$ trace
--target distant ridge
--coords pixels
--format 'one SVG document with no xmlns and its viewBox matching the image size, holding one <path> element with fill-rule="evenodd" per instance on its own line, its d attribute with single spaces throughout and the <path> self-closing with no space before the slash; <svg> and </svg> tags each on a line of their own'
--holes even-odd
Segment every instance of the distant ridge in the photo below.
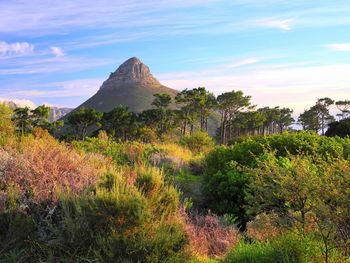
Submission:
<svg viewBox="0 0 350 263">
<path fill-rule="evenodd" d="M 111 73 L 107 80 L 104 81 L 97 93 L 78 107 L 79 108 L 83 106 L 87 108 L 92 108 L 98 111 L 105 112 L 109 111 L 119 105 L 128 106 L 130 111 L 139 112 L 143 110 L 151 108 L 151 104 L 154 98 L 152 94 L 159 93 L 167 93 L 173 97 L 178 93 L 178 91 L 167 87 L 161 84 L 150 72 L 149 68 L 136 57 L 132 57 L 119 66 L 115 72 Z M 176 107 L 174 102 L 171 107 Z"/>
</svg>

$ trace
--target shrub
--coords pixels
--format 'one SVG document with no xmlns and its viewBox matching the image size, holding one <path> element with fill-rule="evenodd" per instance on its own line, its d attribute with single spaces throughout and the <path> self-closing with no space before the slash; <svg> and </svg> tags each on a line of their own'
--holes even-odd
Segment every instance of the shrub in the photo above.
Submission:
<svg viewBox="0 0 350 263">
<path fill-rule="evenodd" d="M 285 221 L 284 226 L 298 227 L 299 232 L 303 234 L 312 231 L 315 238 L 322 242 L 322 253 L 327 263 L 331 250 L 337 247 L 344 250 L 345 255 L 349 253 L 347 245 L 350 241 L 349 208 L 350 198 L 348 192 L 350 188 L 350 168 L 349 161 L 341 157 L 325 157 L 318 154 L 312 156 L 308 155 L 300 155 L 285 157 L 277 157 L 273 154 L 268 154 L 266 159 L 258 163 L 258 167 L 251 170 L 252 182 L 249 186 L 250 191 L 249 200 L 250 210 L 254 213 L 268 212 L 275 211 L 278 215 L 280 219 Z"/>
<path fill-rule="evenodd" d="M 312 262 L 322 262 L 321 256 L 317 254 L 314 249 L 318 244 L 308 238 L 290 233 L 276 237 L 265 242 L 259 242 L 247 243 L 241 242 L 236 246 L 233 249 L 223 262 L 228 263 L 258 263 L 293 262 L 297 263 L 305 262 L 303 263 Z"/>
<path fill-rule="evenodd" d="M 205 161 L 206 171 L 204 193 L 207 198 L 208 209 L 212 209 L 214 212 L 222 215 L 227 213 L 237 217 L 239 224 L 244 228 L 246 222 L 257 214 L 248 215 L 246 195 L 248 183 L 254 184 L 255 179 L 251 179 L 246 172 L 246 168 L 252 168 L 257 167 L 260 161 L 268 157 L 268 152 L 274 152 L 276 157 L 285 157 L 298 155 L 302 153 L 306 156 L 310 156 L 317 154 L 322 158 L 332 157 L 337 158 L 348 158 L 350 151 L 350 139 L 337 137 L 331 138 L 325 137 L 314 133 L 301 131 L 297 133 L 287 133 L 265 136 L 250 137 L 245 140 L 236 143 L 232 146 L 217 146 L 206 156 Z"/>
<path fill-rule="evenodd" d="M 192 152 L 196 154 L 202 151 L 205 151 L 211 148 L 215 144 L 213 139 L 205 132 L 203 132 L 197 131 L 192 134 L 194 135 L 186 135 L 181 137 L 179 142 L 183 145 L 188 147 Z"/>
<path fill-rule="evenodd" d="M 185 262 L 189 256 L 184 252 L 188 242 L 182 219 L 178 215 L 178 194 L 175 188 L 165 183 L 161 172 L 155 168 L 136 167 L 136 175 L 135 184 L 131 184 L 119 173 L 109 173 L 104 176 L 92 193 L 87 191 L 77 197 L 70 195 L 63 195 L 60 204 L 63 208 L 62 221 L 54 224 L 53 231 L 55 242 L 42 244 L 34 249 L 35 254 L 43 255 L 42 260 L 46 260 L 50 255 L 53 260 L 67 260 L 77 262 L 93 261 L 98 262 Z"/>
<path fill-rule="evenodd" d="M 333 122 L 329 124 L 329 127 L 326 132 L 325 135 L 331 137 L 338 136 L 343 138 L 348 136 L 349 138 L 350 134 L 350 118 L 349 118 Z"/>
</svg>

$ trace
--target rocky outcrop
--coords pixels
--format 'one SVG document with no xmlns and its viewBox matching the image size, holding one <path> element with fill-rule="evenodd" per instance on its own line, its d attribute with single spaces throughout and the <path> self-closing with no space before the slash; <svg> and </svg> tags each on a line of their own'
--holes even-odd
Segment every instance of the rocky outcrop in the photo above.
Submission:
<svg viewBox="0 0 350 263">
<path fill-rule="evenodd" d="M 110 74 L 109 78 L 104 82 L 100 88 L 101 91 L 106 90 L 113 90 L 123 88 L 129 86 L 136 86 L 134 85 L 143 86 L 162 86 L 159 82 L 150 72 L 149 68 L 144 64 L 137 58 L 133 57 L 124 62 L 122 65 L 120 65 L 116 71 Z"/>
<path fill-rule="evenodd" d="M 50 110 L 50 117 L 49 121 L 52 122 L 57 120 L 63 117 L 74 109 L 70 108 L 63 108 L 55 107 L 51 107 Z"/>
</svg>

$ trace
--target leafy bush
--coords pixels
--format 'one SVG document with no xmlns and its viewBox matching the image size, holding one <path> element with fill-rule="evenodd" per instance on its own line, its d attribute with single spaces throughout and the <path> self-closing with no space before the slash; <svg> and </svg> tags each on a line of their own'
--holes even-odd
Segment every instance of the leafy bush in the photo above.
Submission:
<svg viewBox="0 0 350 263">
<path fill-rule="evenodd" d="M 205 132 L 204 132 L 197 131 L 192 134 L 194 135 L 186 135 L 181 137 L 179 142 L 183 145 L 188 147 L 192 152 L 196 154 L 202 151 L 204 151 L 208 149 L 213 146 L 215 144 L 213 139 Z"/>
<path fill-rule="evenodd" d="M 258 242 L 248 243 L 240 242 L 231 252 L 224 261 L 226 263 L 271 263 L 282 262 L 288 263 L 293 262 L 297 263 L 318 262 L 322 262 L 322 257 L 315 252 L 314 247 L 318 245 L 317 243 L 308 238 L 291 233 L 282 236 L 278 236 L 266 242 Z"/>
<path fill-rule="evenodd" d="M 305 233 L 312 232 L 315 238 L 322 242 L 322 253 L 327 263 L 331 250 L 335 248 L 344 249 L 344 253 L 348 255 L 349 253 L 348 245 L 350 241 L 350 224 L 349 219 L 350 213 L 349 209 L 350 197 L 348 190 L 350 187 L 350 166 L 349 161 L 341 157 L 335 157 L 329 156 L 326 158 L 318 154 L 312 155 L 290 155 L 287 157 L 276 157 L 273 153 L 269 153 L 263 161 L 259 162 L 258 167 L 251 170 L 252 182 L 249 186 L 250 193 L 249 198 L 250 211 L 256 214 L 267 211 L 268 212 L 274 211 L 279 215 L 280 223 L 293 228 L 297 227 L 300 233 Z"/>
<path fill-rule="evenodd" d="M 334 136 L 338 136 L 343 138 L 348 136 L 349 138 L 350 134 L 350 118 L 349 118 L 333 122 L 329 124 L 329 127 L 324 135 L 332 137 Z"/>
<path fill-rule="evenodd" d="M 206 205 L 212 209 L 217 213 L 223 215 L 228 213 L 234 215 L 238 221 L 238 225 L 241 227 L 247 220 L 245 210 L 245 206 L 247 203 L 245 199 L 245 194 L 244 189 L 246 189 L 248 184 L 249 184 L 250 180 L 245 174 L 238 171 L 234 169 L 222 174 L 221 170 L 215 174 L 208 179 L 204 187 L 204 192 L 206 196 Z"/>
<path fill-rule="evenodd" d="M 303 153 L 309 156 L 316 154 L 326 157 L 326 156 L 344 158 L 348 158 L 350 151 L 350 139 L 346 138 L 343 139 L 338 137 L 332 138 L 321 136 L 315 133 L 301 131 L 297 133 L 286 133 L 267 136 L 255 137 L 249 137 L 242 141 L 228 147 L 224 146 L 218 146 L 205 157 L 206 171 L 204 194 L 207 198 L 208 208 L 219 214 L 231 214 L 237 218 L 239 225 L 244 227 L 250 216 L 246 213 L 247 205 L 246 194 L 248 182 L 252 182 L 254 185 L 255 180 L 251 180 L 249 175 L 246 174 L 246 168 L 253 168 L 258 166 L 259 160 L 266 158 L 266 153 L 275 152 L 275 157 L 286 157 L 296 155 Z"/>
</svg>

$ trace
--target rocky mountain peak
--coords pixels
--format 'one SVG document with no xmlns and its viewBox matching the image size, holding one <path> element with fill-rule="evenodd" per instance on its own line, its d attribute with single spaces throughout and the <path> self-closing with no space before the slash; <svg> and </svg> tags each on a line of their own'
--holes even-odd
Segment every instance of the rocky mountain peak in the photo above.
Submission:
<svg viewBox="0 0 350 263">
<path fill-rule="evenodd" d="M 120 65 L 116 71 L 110 74 L 109 78 L 104 82 L 100 89 L 101 90 L 112 89 L 116 89 L 127 86 L 134 85 L 144 86 L 161 85 L 157 79 L 151 74 L 149 68 L 144 64 L 136 57 L 132 57 L 124 62 L 122 65 Z"/>
</svg>

